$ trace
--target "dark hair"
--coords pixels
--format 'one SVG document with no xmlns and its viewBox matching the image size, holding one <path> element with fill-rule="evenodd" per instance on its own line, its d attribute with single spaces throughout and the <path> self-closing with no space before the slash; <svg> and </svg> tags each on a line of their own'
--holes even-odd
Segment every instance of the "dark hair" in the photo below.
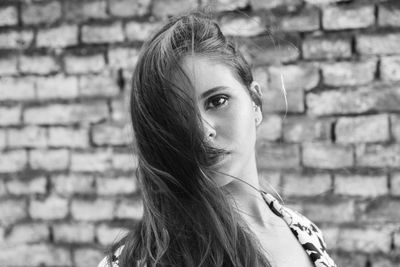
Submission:
<svg viewBox="0 0 400 267">
<path fill-rule="evenodd" d="M 206 13 L 199 11 L 194 11 L 188 14 L 173 18 L 149 40 L 143 46 L 133 76 L 131 98 L 131 118 L 135 135 L 138 160 L 137 176 L 143 198 L 144 212 L 142 220 L 119 242 L 113 246 L 113 252 L 120 246 L 124 245 L 118 264 L 123 267 L 134 266 L 140 261 L 140 266 L 204 266 L 270 266 L 258 242 L 242 218 L 229 201 L 226 193 L 214 183 L 210 167 L 224 150 L 214 148 L 208 145 L 205 139 L 198 108 L 194 100 L 193 88 L 190 81 L 181 66 L 182 58 L 191 55 L 202 56 L 229 66 L 243 85 L 248 89 L 253 79 L 250 67 L 235 45 L 224 36 L 216 22 Z M 261 107 L 261 99 L 249 90 L 250 95 L 255 103 Z M 187 84 L 184 88 L 178 86 L 174 81 L 178 77 Z"/>
</svg>

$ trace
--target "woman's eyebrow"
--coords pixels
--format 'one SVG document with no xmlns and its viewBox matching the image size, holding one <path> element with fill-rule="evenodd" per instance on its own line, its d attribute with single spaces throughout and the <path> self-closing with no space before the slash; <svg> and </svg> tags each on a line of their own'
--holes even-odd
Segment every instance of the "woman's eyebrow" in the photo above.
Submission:
<svg viewBox="0 0 400 267">
<path fill-rule="evenodd" d="M 229 88 L 225 86 L 217 86 L 215 87 L 214 87 L 202 93 L 200 97 L 202 99 L 207 97 L 215 92 L 221 90 Z"/>
</svg>

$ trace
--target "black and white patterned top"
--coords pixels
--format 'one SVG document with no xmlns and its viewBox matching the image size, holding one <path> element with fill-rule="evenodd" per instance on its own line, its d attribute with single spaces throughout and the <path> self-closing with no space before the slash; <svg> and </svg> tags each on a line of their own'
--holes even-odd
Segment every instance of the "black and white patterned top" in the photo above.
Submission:
<svg viewBox="0 0 400 267">
<path fill-rule="evenodd" d="M 269 193 L 263 192 L 261 193 L 263 198 L 273 212 L 284 220 L 287 224 L 316 267 L 337 267 L 334 262 L 328 254 L 326 248 L 326 244 L 323 238 L 321 230 L 317 226 L 304 216 L 296 211 L 292 210 L 285 206 L 279 203 L 279 201 Z M 106 257 L 99 263 L 98 267 L 119 267 L 118 262 L 118 257 L 121 252 L 123 247 L 120 247 L 113 256 L 112 261 L 112 266 L 109 265 Z"/>
</svg>

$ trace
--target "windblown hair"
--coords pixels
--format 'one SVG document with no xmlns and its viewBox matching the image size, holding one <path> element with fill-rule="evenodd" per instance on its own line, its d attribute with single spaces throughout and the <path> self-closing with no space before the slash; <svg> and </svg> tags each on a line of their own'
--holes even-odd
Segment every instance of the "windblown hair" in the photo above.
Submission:
<svg viewBox="0 0 400 267">
<path fill-rule="evenodd" d="M 216 22 L 207 14 L 200 11 L 193 11 L 188 14 L 173 18 L 149 40 L 143 46 L 132 78 L 131 107 L 131 118 L 135 135 L 138 160 L 137 176 L 142 195 L 144 210 L 143 218 L 121 241 L 113 245 L 112 252 L 123 245 L 123 249 L 118 261 L 121 267 L 142 266 L 246 266 L 250 267 L 270 265 L 257 239 L 229 200 L 226 192 L 213 181 L 213 173 L 210 168 L 225 151 L 210 146 L 205 139 L 204 131 L 195 98 L 193 86 L 181 65 L 183 58 L 191 55 L 200 56 L 227 65 L 239 81 L 248 89 L 253 79 L 250 67 L 232 42 L 225 38 Z M 258 96 L 248 91 L 252 99 L 261 109 L 261 101 Z M 178 86 L 176 82 L 177 76 L 186 86 Z"/>
</svg>

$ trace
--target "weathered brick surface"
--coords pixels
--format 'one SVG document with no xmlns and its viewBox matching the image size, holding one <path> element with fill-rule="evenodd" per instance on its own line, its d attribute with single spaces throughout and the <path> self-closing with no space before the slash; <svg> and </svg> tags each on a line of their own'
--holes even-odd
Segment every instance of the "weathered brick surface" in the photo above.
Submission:
<svg viewBox="0 0 400 267">
<path fill-rule="evenodd" d="M 309 90 L 317 86 L 320 78 L 318 68 L 312 65 L 295 65 L 275 66 L 268 68 L 269 75 L 270 79 L 269 88 L 280 88 L 282 84 L 281 83 L 281 75 L 283 76 L 283 80 L 284 86 L 287 91 L 298 90 L 303 90 L 301 89 Z"/>
<path fill-rule="evenodd" d="M 280 116 L 274 115 L 270 115 L 268 116 L 264 116 L 262 121 L 261 123 L 257 129 L 257 140 L 260 141 L 274 141 L 280 138 L 282 134 L 282 119 Z"/>
<path fill-rule="evenodd" d="M 0 48 L 6 49 L 10 49 L 27 48 L 31 45 L 34 37 L 34 34 L 32 30 L 21 30 L 17 31 L 11 31 L 1 32 L 0 35 Z"/>
<path fill-rule="evenodd" d="M 105 145 L 126 145 L 132 142 L 132 139 L 130 135 L 130 128 L 126 124 L 124 125 L 120 123 L 108 123 L 106 124 L 99 124 L 93 127 L 91 132 L 92 134 L 92 139 L 95 144 L 100 146 Z"/>
<path fill-rule="evenodd" d="M 149 11 L 150 6 L 151 2 L 150 0 L 116 0 L 118 1 L 113 1 L 109 2 L 110 7 L 109 5 L 110 13 L 114 16 L 121 17 L 142 16 L 146 15 Z"/>
<path fill-rule="evenodd" d="M 22 6 L 22 22 L 25 24 L 32 24 L 49 23 L 47 24 L 53 23 L 60 19 L 62 14 L 61 6 L 60 2 L 56 1 L 52 1 L 50 2 L 44 3 L 26 4 Z"/>
<path fill-rule="evenodd" d="M 36 150 L 31 150 L 29 153 L 29 164 L 32 169 L 38 169 L 50 171 L 61 170 L 66 170 L 69 165 L 69 159 L 70 155 L 69 150 L 65 149 L 59 149 L 49 150 L 40 149 Z"/>
<path fill-rule="evenodd" d="M 127 154 L 117 153 L 119 154 L 115 153 L 112 155 L 111 164 L 113 169 L 118 170 L 129 171 L 134 170 L 138 167 L 138 162 L 137 155 L 132 155 L 131 153 Z"/>
<path fill-rule="evenodd" d="M 0 96 L 0 100 L 15 100 L 19 101 L 24 100 L 30 100 L 35 98 L 35 89 L 33 79 L 30 77 L 19 78 L 19 79 L 12 77 L 4 77 L 0 78 L 0 82 L 2 86 L 2 90 Z"/>
<path fill-rule="evenodd" d="M 88 152 L 71 152 L 71 164 L 70 169 L 74 171 L 97 171 L 101 172 L 107 170 L 110 166 L 110 159 L 111 155 L 109 151 L 103 150 L 105 151 L 97 151 L 92 153 Z"/>
<path fill-rule="evenodd" d="M 118 203 L 116 208 L 115 215 L 116 218 L 125 219 L 131 219 L 138 220 L 142 218 L 143 214 L 143 205 L 141 201 L 123 200 Z"/>
<path fill-rule="evenodd" d="M 329 59 L 344 58 L 348 58 L 352 55 L 351 45 L 351 41 L 349 37 L 333 36 L 326 37 L 322 36 L 317 36 L 311 37 L 303 40 L 302 45 L 302 54 L 305 59 Z"/>
<path fill-rule="evenodd" d="M 89 75 L 79 78 L 79 94 L 84 97 L 97 96 L 113 97 L 118 95 L 120 91 L 117 82 L 117 77 L 113 77 L 111 73 L 102 73 L 95 75 Z M 100 63 L 98 69 L 102 68 Z"/>
<path fill-rule="evenodd" d="M 42 100 L 53 99 L 73 99 L 78 97 L 79 93 L 78 85 L 78 81 L 77 77 L 60 75 L 53 76 L 39 77 L 36 80 L 36 88 L 37 98 Z"/>
<path fill-rule="evenodd" d="M 358 53 L 363 54 L 371 55 L 378 54 L 396 54 L 400 53 L 400 48 L 397 44 L 399 43 L 400 39 L 400 34 L 396 33 L 389 33 L 387 34 L 372 34 L 360 35 L 356 37 L 356 49 Z"/>
<path fill-rule="evenodd" d="M 322 11 L 322 25 L 324 29 L 329 30 L 351 29 L 356 28 L 363 28 L 368 27 L 373 25 L 375 21 L 374 8 L 373 4 L 368 6 L 355 7 L 349 8 L 350 7 L 343 8 L 331 6 L 332 7 L 325 7 Z"/>
<path fill-rule="evenodd" d="M 373 81 L 377 67 L 377 59 L 368 59 L 357 62 L 341 62 L 322 64 L 320 65 L 321 67 L 323 79 L 323 83 L 327 85 L 334 86 L 351 86 L 358 85 L 367 84 Z"/>
<path fill-rule="evenodd" d="M 62 198 L 54 195 L 48 197 L 45 199 L 31 199 L 29 207 L 29 215 L 34 219 L 52 220 L 57 219 L 62 219 L 66 217 L 68 213 L 68 199 Z"/>
<path fill-rule="evenodd" d="M 18 24 L 18 18 L 17 7 L 15 6 L 3 6 L 5 7 L 0 7 L 0 26 L 9 26 Z"/>
<path fill-rule="evenodd" d="M 6 131 L 4 130 L 0 130 L 0 148 L 5 148 L 7 144 L 7 140 Z"/>
<path fill-rule="evenodd" d="M 294 116 L 286 118 L 283 122 L 283 139 L 287 142 L 302 142 L 330 140 L 331 136 L 331 132 L 332 122 L 328 120 L 318 120 L 306 117 Z"/>
<path fill-rule="evenodd" d="M 67 223 L 55 224 L 52 226 L 52 230 L 55 242 L 62 243 L 91 243 L 94 241 L 95 235 L 94 225 L 89 223 L 79 223 L 73 222 L 75 223 Z"/>
<path fill-rule="evenodd" d="M 134 193 L 137 189 L 136 181 L 134 177 L 125 177 L 119 176 L 121 177 L 114 177 L 110 178 L 102 177 L 98 177 L 96 180 L 96 185 L 97 193 L 100 195 L 107 195 L 126 194 L 130 194 Z"/>
<path fill-rule="evenodd" d="M 288 174 L 283 174 L 283 184 L 282 191 L 284 195 L 288 197 L 293 196 L 314 196 L 328 192 L 331 188 L 332 184 L 331 177 L 329 174 L 311 174 L 307 175 L 305 174 L 292 173 Z"/>
<path fill-rule="evenodd" d="M 152 14 L 160 18 L 167 18 L 168 16 L 177 15 L 186 11 L 188 11 L 196 7 L 198 2 L 193 0 L 175 0 L 177 1 L 171 0 L 154 0 L 152 3 L 152 11 L 151 9 Z"/>
<path fill-rule="evenodd" d="M 225 36 L 255 36 L 260 34 L 265 31 L 263 19 L 261 16 L 255 15 L 251 16 L 239 15 L 233 15 L 229 14 L 222 17 L 220 21 L 221 30 Z"/>
<path fill-rule="evenodd" d="M 74 249 L 73 253 L 75 261 L 75 266 L 80 267 L 91 266 L 95 266 L 102 260 L 104 256 L 102 252 L 102 251 L 91 248 L 79 248 L 75 250 Z"/>
<path fill-rule="evenodd" d="M 21 56 L 19 59 L 19 66 L 20 72 L 24 73 L 43 74 L 47 74 L 55 72 L 57 72 L 60 68 L 55 58 L 51 56 L 35 55 L 24 55 L 26 56 Z"/>
<path fill-rule="evenodd" d="M 381 75 L 382 80 L 393 81 L 399 81 L 400 79 L 400 56 L 393 56 L 389 57 L 382 57 L 380 60 L 380 77 Z"/>
<path fill-rule="evenodd" d="M 110 220 L 114 217 L 113 216 L 115 207 L 114 201 L 108 200 L 98 199 L 94 201 L 83 200 L 73 199 L 71 205 L 71 215 L 75 220 L 84 221 Z"/>
<path fill-rule="evenodd" d="M 17 106 L 13 106 L 5 107 L 7 106 L 1 107 L 0 108 L 0 125 L 4 126 L 11 125 L 16 125 L 20 124 L 21 121 L 20 120 L 22 112 L 21 111 L 21 106 L 19 105 L 15 105 Z"/>
<path fill-rule="evenodd" d="M 82 148 L 89 147 L 89 134 L 88 129 L 82 128 L 57 127 L 49 127 L 48 130 L 48 146 L 61 147 Z"/>
<path fill-rule="evenodd" d="M 17 172 L 22 170 L 27 167 L 28 158 L 26 150 L 13 150 L 6 152 L 2 152 L 2 156 L 0 158 L 0 173 L 3 172 Z"/>
<path fill-rule="evenodd" d="M 1 57 L 0 58 L 0 76 L 4 76 L 9 75 L 16 74 L 18 73 L 17 64 L 18 66 L 18 61 L 16 56 L 3 56 Z"/>
<path fill-rule="evenodd" d="M 273 0 L 269 1 L 257 0 L 250 0 L 251 5 L 253 8 L 260 9 L 270 9 L 282 7 L 286 7 L 287 9 L 292 10 L 297 8 L 297 6 L 301 5 L 302 1 L 300 0 Z"/>
<path fill-rule="evenodd" d="M 400 6 L 398 1 L 392 1 L 394 0 L 390 1 L 381 3 L 383 4 L 378 5 L 378 25 L 381 26 L 392 26 L 396 27 L 400 26 Z"/>
<path fill-rule="evenodd" d="M 5 241 L 9 244 L 20 244 L 34 242 L 39 242 L 48 241 L 50 237 L 50 233 L 49 228 L 46 224 L 36 223 L 30 223 L 28 224 L 19 224 L 15 226 L 11 229 L 11 232 L 7 236 Z"/>
<path fill-rule="evenodd" d="M 65 24 L 57 27 L 51 28 L 40 29 L 37 34 L 36 45 L 40 47 L 48 47 L 57 48 L 75 45 L 78 43 L 78 26 Z"/>
<path fill-rule="evenodd" d="M 265 143 L 261 142 L 257 148 L 257 163 L 260 168 L 296 168 L 300 166 L 300 153 L 299 146 L 295 144 L 285 144 Z"/>
<path fill-rule="evenodd" d="M 94 73 L 99 72 L 104 69 L 105 65 L 105 59 L 103 54 L 99 53 L 100 54 L 88 55 L 84 56 L 72 55 L 67 55 L 64 57 L 64 61 L 65 71 L 70 74 L 78 74 L 96 72 Z"/>
<path fill-rule="evenodd" d="M 302 32 L 315 31 L 319 30 L 320 26 L 320 11 L 316 8 L 309 8 L 301 10 L 301 12 L 295 15 L 283 16 L 277 26 L 278 30 L 287 31 L 297 31 Z"/>
<path fill-rule="evenodd" d="M 47 146 L 46 133 L 46 129 L 42 127 L 31 126 L 27 126 L 20 129 L 8 129 L 8 147 L 19 148 L 25 147 L 34 148 L 43 148 Z"/>
<path fill-rule="evenodd" d="M 305 215 L 311 220 L 316 222 L 339 223 L 352 222 L 355 218 L 355 214 L 356 210 L 354 201 L 340 201 L 336 202 L 328 203 L 319 202 L 307 203 L 303 205 L 303 211 Z"/>
<path fill-rule="evenodd" d="M 108 16 L 106 11 L 107 7 L 107 1 L 103 0 L 101 1 L 92 1 L 88 2 L 80 1 L 79 2 L 67 1 L 64 2 L 64 9 L 65 19 L 72 22 L 82 22 L 91 19 L 106 19 Z"/>
<path fill-rule="evenodd" d="M 133 48 L 127 48 L 117 47 L 119 48 L 114 48 L 109 50 L 108 53 L 108 64 L 110 67 L 117 68 L 129 68 L 133 69 L 137 61 L 138 55 L 138 50 Z"/>
<path fill-rule="evenodd" d="M 375 115 L 355 117 L 347 117 L 339 118 L 336 123 L 335 128 L 335 133 L 337 142 L 342 143 L 357 143 L 378 142 L 382 142 L 389 141 L 390 136 L 389 125 L 389 118 L 387 114 L 378 114 L 380 115 Z"/>
<path fill-rule="evenodd" d="M 105 245 L 110 245 L 119 240 L 127 233 L 127 229 L 119 227 L 111 227 L 107 225 L 99 225 L 96 229 L 96 236 L 99 241 L 100 244 Z"/>
<path fill-rule="evenodd" d="M 399 166 L 400 162 L 400 145 L 398 144 L 387 145 L 373 144 L 370 145 L 366 144 L 361 144 L 355 149 L 356 155 L 356 166 L 383 167 L 395 167 Z"/>
<path fill-rule="evenodd" d="M 338 243 L 341 244 L 341 248 L 346 251 L 360 251 L 369 253 L 378 252 L 389 252 L 390 248 L 391 239 L 390 232 L 384 229 L 375 229 L 345 228 L 340 231 L 338 239 Z"/>
<path fill-rule="evenodd" d="M 396 172 L 397 173 L 393 173 L 390 178 L 390 192 L 392 195 L 399 196 L 400 194 L 400 173 Z"/>
<path fill-rule="evenodd" d="M 325 143 L 304 143 L 302 149 L 302 161 L 304 166 L 316 168 L 330 169 L 334 169 L 350 167 L 354 165 L 353 148 L 349 145 L 345 145 Z"/>
<path fill-rule="evenodd" d="M 61 174 L 59 175 L 55 175 L 51 177 L 51 182 L 53 190 L 57 193 L 61 195 L 65 195 L 66 196 L 76 194 L 91 194 L 95 192 L 94 179 L 93 175 L 78 174 L 74 174 L 66 175 Z"/>
<path fill-rule="evenodd" d="M 124 35 L 122 27 L 122 24 L 117 22 L 109 25 L 84 25 L 81 30 L 81 38 L 84 43 L 105 43 L 122 42 L 124 39 Z"/>
<path fill-rule="evenodd" d="M 379 175 L 375 176 L 369 175 L 335 175 L 334 184 L 334 189 L 336 194 L 347 195 L 352 196 L 375 197 L 387 194 L 388 193 L 387 178 L 385 175 Z"/>
<path fill-rule="evenodd" d="M 9 199 L 11 200 L 5 200 L 0 202 L 0 213 L 3 215 L 0 217 L 0 221 L 2 225 L 10 225 L 21 220 L 26 218 L 28 214 L 27 213 L 27 204 L 25 200 L 13 200 Z"/>
<path fill-rule="evenodd" d="M 47 188 L 47 182 L 46 177 L 42 176 L 38 177 L 35 177 L 28 180 L 16 179 L 12 179 L 6 182 L 7 191 L 12 195 L 20 195 L 41 194 L 45 194 L 47 191 L 46 186 Z"/>
<path fill-rule="evenodd" d="M 375 201 L 371 202 L 369 206 L 365 210 L 361 217 L 362 220 L 370 221 L 375 222 L 394 223 L 398 223 L 400 219 L 400 202 L 396 199 L 376 199 Z"/>
</svg>

